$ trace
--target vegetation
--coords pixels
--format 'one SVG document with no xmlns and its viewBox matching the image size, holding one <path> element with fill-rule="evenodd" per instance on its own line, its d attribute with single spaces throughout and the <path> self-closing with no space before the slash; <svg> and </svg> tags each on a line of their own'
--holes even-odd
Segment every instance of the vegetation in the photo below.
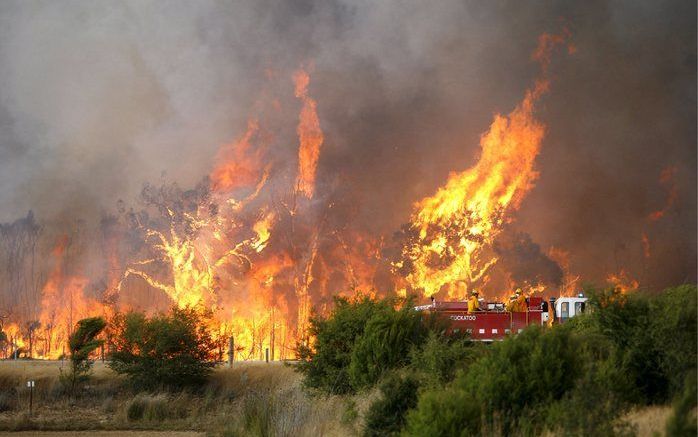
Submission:
<svg viewBox="0 0 698 437">
<path fill-rule="evenodd" d="M 340 394 L 353 393 L 355 389 L 350 378 L 349 370 L 356 341 L 363 333 L 369 321 L 375 314 L 391 311 L 390 301 L 376 301 L 364 296 L 360 296 L 352 300 L 341 297 L 335 297 L 333 311 L 325 318 L 318 315 L 313 315 L 310 320 L 310 335 L 315 338 L 314 345 L 311 349 L 307 344 L 298 346 L 299 361 L 298 370 L 305 375 L 305 383 L 308 387 L 320 389 L 330 394 Z"/>
<path fill-rule="evenodd" d="M 92 367 L 92 363 L 89 359 L 90 354 L 92 353 L 103 344 L 103 340 L 95 338 L 106 328 L 106 321 L 100 317 L 85 318 L 77 322 L 75 331 L 71 334 L 69 339 L 70 357 L 70 370 L 65 373 L 61 373 L 62 380 L 73 395 L 78 384 L 86 381 L 89 376 Z"/>
<path fill-rule="evenodd" d="M 143 389 L 167 388 L 180 389 L 186 387 L 195 387 L 203 385 L 215 364 L 214 360 L 216 345 L 209 334 L 203 315 L 194 309 L 185 309 L 173 308 L 169 314 L 159 315 L 149 318 L 141 313 L 133 312 L 116 316 L 113 323 L 112 348 L 109 365 L 116 372 L 127 376 L 133 386 Z"/>
<path fill-rule="evenodd" d="M 616 290 L 588 290 L 590 312 L 553 328 L 531 327 L 519 335 L 486 347 L 469 342 L 467 338 L 445 337 L 437 325 L 426 323 L 407 305 L 397 309 L 394 301 L 339 300 L 336 310 L 325 319 L 314 318 L 312 326 L 317 339 L 314 349 L 305 348 L 301 368 L 307 385 L 329 393 L 354 393 L 378 388 L 380 394 L 368 408 L 364 421 L 364 434 L 369 435 L 463 435 L 474 434 L 535 435 L 547 432 L 579 435 L 632 433 L 633 429 L 621 417 L 626 413 L 653 405 L 665 405 L 674 399 L 674 413 L 667 426 L 672 436 L 690 433 L 695 429 L 695 383 L 689 383 L 697 370 L 696 329 L 697 292 L 695 286 L 684 285 L 656 295 L 640 292 L 623 294 Z"/>
<path fill-rule="evenodd" d="M 0 430 L 43 429 L 121 429 L 202 430 L 224 436 L 357 435 L 451 436 L 461 435 L 651 435 L 656 432 L 672 436 L 696 435 L 697 291 L 695 286 L 680 286 L 657 295 L 590 290 L 590 311 L 554 328 L 532 327 L 502 342 L 484 346 L 465 337 L 444 335 L 443 327 L 432 320 L 422 320 L 407 302 L 361 298 L 353 300 L 338 299 L 334 311 L 325 318 L 314 316 L 311 326 L 317 342 L 301 346 L 303 359 L 298 366 L 236 363 L 233 368 L 214 368 L 211 360 L 215 349 L 206 330 L 206 319 L 196 311 L 174 309 L 168 314 L 149 317 L 136 313 L 119 315 L 109 333 L 115 347 L 109 367 L 96 363 L 89 382 L 78 397 L 66 395 L 58 375 L 57 363 L 18 360 L 0 363 Z M 98 321 L 81 321 L 70 354 L 76 358 L 89 356 L 98 346 Z M 23 382 L 30 378 L 36 381 L 34 417 L 23 415 L 29 397 Z"/>
</svg>

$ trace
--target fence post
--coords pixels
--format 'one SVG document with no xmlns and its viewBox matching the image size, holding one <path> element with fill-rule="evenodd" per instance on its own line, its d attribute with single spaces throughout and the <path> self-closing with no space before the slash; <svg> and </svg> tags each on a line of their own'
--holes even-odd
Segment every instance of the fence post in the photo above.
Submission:
<svg viewBox="0 0 698 437">
<path fill-rule="evenodd" d="M 228 358 L 228 367 L 232 367 L 234 359 L 234 337 L 230 335 L 229 339 Z"/>
<path fill-rule="evenodd" d="M 268 346 L 265 350 L 265 355 L 266 363 L 269 363 L 269 350 Z"/>
</svg>

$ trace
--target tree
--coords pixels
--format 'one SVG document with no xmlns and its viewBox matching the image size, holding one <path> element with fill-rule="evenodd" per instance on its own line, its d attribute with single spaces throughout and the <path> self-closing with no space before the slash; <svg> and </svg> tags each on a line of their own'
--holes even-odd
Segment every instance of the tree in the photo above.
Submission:
<svg viewBox="0 0 698 437">
<path fill-rule="evenodd" d="M 211 337 L 205 322 L 208 315 L 192 308 L 172 308 L 170 312 L 148 318 L 142 313 L 134 312 L 119 314 L 113 319 L 112 348 L 109 366 L 118 373 L 126 375 L 135 387 L 153 389 L 160 387 L 175 388 L 194 387 L 203 383 L 215 365 L 216 344 Z"/>
<path fill-rule="evenodd" d="M 70 387 L 71 392 L 74 392 L 78 384 L 88 378 L 93 363 L 89 359 L 90 354 L 103 344 L 103 340 L 95 338 L 106 328 L 106 322 L 101 317 L 85 318 L 77 322 L 75 331 L 69 336 L 70 360 L 70 371 L 64 375 L 61 371 L 61 380 Z"/>
</svg>

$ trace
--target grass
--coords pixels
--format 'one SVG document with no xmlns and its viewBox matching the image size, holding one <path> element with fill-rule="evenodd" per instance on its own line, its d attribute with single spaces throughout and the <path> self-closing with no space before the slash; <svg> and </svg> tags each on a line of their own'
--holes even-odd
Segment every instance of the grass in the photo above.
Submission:
<svg viewBox="0 0 698 437">
<path fill-rule="evenodd" d="M 126 387 L 123 380 L 102 363 L 96 363 L 89 385 L 75 397 L 64 390 L 59 380 L 61 362 L 33 361 L 0 361 L 0 431 L 35 430 L 25 435 L 43 435 L 35 431 L 100 430 L 131 430 L 134 435 L 142 435 L 138 431 L 200 431 L 212 436 L 343 436 L 360 434 L 363 417 L 370 403 L 378 394 L 376 390 L 350 397 L 342 396 L 312 395 L 302 388 L 301 376 L 291 367 L 280 363 L 237 363 L 233 368 L 221 367 L 216 369 L 206 385 L 200 392 L 177 392 L 135 393 Z M 663 435 L 666 420 L 671 413 L 671 407 L 653 406 L 630 412 L 622 418 L 631 424 L 639 437 Z M 35 380 L 34 413 L 28 417 L 28 397 L 27 380 Z"/>
<path fill-rule="evenodd" d="M 123 380 L 102 363 L 96 362 L 89 384 L 75 396 L 65 390 L 59 380 L 61 362 L 21 361 L 0 361 L 0 431 L 41 430 L 191 430 L 204 431 L 210 435 L 236 436 L 241 435 L 289 436 L 294 435 L 355 435 L 358 414 L 347 421 L 348 399 L 336 396 L 311 395 L 302 388 L 301 377 L 292 367 L 279 363 L 237 363 L 233 368 L 221 367 L 216 369 L 206 386 L 199 392 L 177 392 L 135 393 L 126 387 Z M 34 405 L 33 415 L 29 417 L 27 380 L 35 380 Z M 360 395 L 350 401 L 355 410 L 361 410 L 365 402 Z"/>
</svg>

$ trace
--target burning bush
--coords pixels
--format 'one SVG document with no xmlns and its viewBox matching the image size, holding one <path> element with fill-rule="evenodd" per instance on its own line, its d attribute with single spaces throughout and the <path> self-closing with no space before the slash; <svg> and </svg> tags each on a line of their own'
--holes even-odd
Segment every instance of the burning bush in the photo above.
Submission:
<svg viewBox="0 0 698 437">
<path fill-rule="evenodd" d="M 147 389 L 162 387 L 172 388 L 195 387 L 203 384 L 215 364 L 213 360 L 216 346 L 209 333 L 202 312 L 189 308 L 173 308 L 170 313 L 147 318 L 144 314 L 135 312 L 117 315 L 114 320 L 110 367 L 118 373 L 126 375 L 134 386 Z"/>
</svg>

